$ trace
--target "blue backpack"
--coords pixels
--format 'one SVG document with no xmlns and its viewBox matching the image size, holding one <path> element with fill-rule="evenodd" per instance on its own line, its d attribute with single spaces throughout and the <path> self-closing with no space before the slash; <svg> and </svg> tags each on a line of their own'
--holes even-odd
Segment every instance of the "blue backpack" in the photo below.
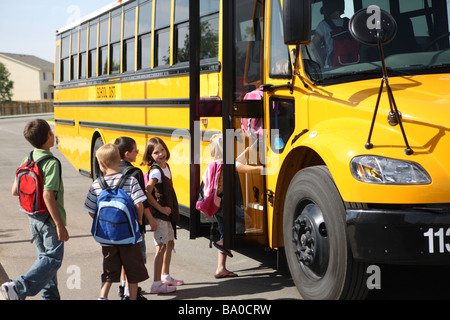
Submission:
<svg viewBox="0 0 450 320">
<path fill-rule="evenodd" d="M 97 212 L 94 218 L 91 232 L 95 240 L 101 244 L 118 245 L 136 244 L 140 237 L 139 224 L 137 220 L 137 213 L 132 198 L 122 188 L 127 178 L 124 174 L 120 179 L 116 187 L 112 188 L 108 186 L 103 176 L 99 176 L 99 184 L 103 188 L 97 200 Z"/>
</svg>

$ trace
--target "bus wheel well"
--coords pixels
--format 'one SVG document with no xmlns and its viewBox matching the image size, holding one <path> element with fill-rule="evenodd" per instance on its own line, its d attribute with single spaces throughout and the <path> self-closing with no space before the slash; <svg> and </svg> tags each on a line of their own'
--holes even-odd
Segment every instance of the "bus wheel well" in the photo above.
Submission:
<svg viewBox="0 0 450 320">
<path fill-rule="evenodd" d="M 99 172 L 99 167 L 98 163 L 96 159 L 96 150 L 104 143 L 102 138 L 99 132 L 95 132 L 93 135 L 91 142 L 91 176 L 94 181 L 98 176 Z"/>
<path fill-rule="evenodd" d="M 290 152 L 284 161 L 282 168 L 280 170 L 278 177 L 273 216 L 273 248 L 279 248 L 284 246 L 283 233 L 283 215 L 285 196 L 291 181 L 295 174 L 302 169 L 309 167 L 321 165 L 325 165 L 325 163 L 321 157 L 312 149 L 305 147 L 298 147 Z"/>
</svg>

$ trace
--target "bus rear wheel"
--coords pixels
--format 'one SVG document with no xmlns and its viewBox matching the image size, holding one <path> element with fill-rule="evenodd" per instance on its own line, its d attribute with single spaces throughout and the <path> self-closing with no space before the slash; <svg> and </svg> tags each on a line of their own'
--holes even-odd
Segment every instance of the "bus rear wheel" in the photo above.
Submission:
<svg viewBox="0 0 450 320">
<path fill-rule="evenodd" d="M 91 158 L 92 176 L 93 180 L 97 179 L 100 176 L 98 175 L 102 175 L 99 164 L 96 157 L 96 153 L 99 148 L 104 145 L 102 138 L 98 136 L 95 140 L 93 145 Z"/>
<path fill-rule="evenodd" d="M 291 275 L 301 296 L 305 299 L 313 300 L 338 299 L 362 299 L 367 294 L 365 264 L 354 261 L 347 241 L 346 230 L 345 207 L 332 177 L 326 166 L 318 166 L 303 169 L 294 176 L 287 191 L 284 209 L 284 218 L 283 223 L 285 251 Z"/>
</svg>

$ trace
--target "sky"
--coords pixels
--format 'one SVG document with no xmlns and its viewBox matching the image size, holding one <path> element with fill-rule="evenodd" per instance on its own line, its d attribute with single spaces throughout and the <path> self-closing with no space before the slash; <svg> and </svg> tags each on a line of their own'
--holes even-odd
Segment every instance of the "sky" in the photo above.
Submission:
<svg viewBox="0 0 450 320">
<path fill-rule="evenodd" d="M 7 53 L 24 54 L 33 55 L 53 63 L 55 58 L 55 47 L 56 31 L 71 22 L 77 17 L 81 18 L 117 0 L 15 0 L 0 0 L 0 52 Z"/>
</svg>

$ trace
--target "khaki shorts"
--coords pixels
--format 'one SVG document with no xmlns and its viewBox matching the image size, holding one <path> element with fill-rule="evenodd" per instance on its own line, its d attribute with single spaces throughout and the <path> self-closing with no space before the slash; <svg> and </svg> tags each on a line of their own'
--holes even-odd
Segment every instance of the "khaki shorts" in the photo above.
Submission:
<svg viewBox="0 0 450 320">
<path fill-rule="evenodd" d="M 157 223 L 157 229 L 154 233 L 154 241 L 155 245 L 162 245 L 166 244 L 170 241 L 174 241 L 174 231 L 171 222 L 155 218 L 155 220 Z"/>
</svg>

